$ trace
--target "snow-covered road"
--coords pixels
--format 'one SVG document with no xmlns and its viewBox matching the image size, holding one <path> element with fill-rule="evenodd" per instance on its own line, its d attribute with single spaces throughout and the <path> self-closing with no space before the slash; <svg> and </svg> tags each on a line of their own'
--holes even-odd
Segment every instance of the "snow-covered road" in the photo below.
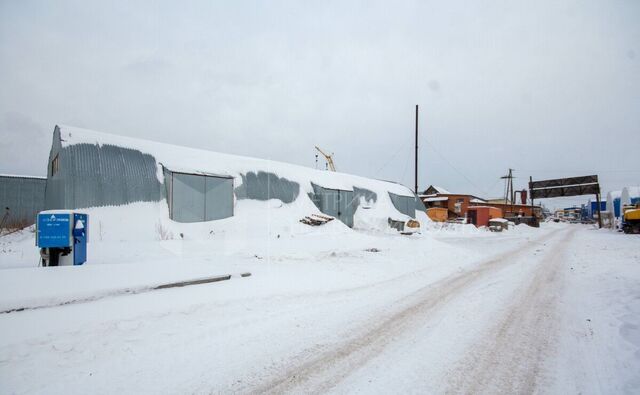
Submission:
<svg viewBox="0 0 640 395">
<path fill-rule="evenodd" d="M 274 258 L 272 263 L 246 264 L 254 276 L 226 282 L 105 298 L 90 302 L 0 315 L 0 387 L 3 393 L 399 393 L 633 393 L 640 391 L 640 238 L 574 225 L 551 225 L 538 229 L 494 235 L 438 235 L 424 239 L 372 237 L 325 241 L 308 259 Z M 366 245 L 381 248 L 379 253 L 363 251 Z"/>
</svg>

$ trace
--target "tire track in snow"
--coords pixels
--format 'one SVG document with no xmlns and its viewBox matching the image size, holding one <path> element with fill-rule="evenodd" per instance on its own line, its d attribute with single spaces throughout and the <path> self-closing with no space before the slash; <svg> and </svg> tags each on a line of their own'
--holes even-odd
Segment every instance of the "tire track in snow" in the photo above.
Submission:
<svg viewBox="0 0 640 395">
<path fill-rule="evenodd" d="M 552 351 L 553 336 L 557 329 L 557 302 L 562 283 L 561 266 L 564 252 L 574 235 L 575 228 L 567 233 L 554 247 L 540 258 L 540 264 L 530 282 L 515 295 L 502 319 L 483 336 L 483 341 L 472 348 L 464 359 L 456 366 L 455 371 L 445 375 L 451 381 L 447 393 L 507 393 L 511 394 L 522 393 L 534 393 L 543 377 L 542 366 L 546 356 Z"/>
<path fill-rule="evenodd" d="M 527 246 L 504 252 L 483 262 L 474 268 L 459 274 L 452 275 L 422 288 L 393 303 L 402 307 L 394 313 L 380 316 L 364 323 L 356 335 L 336 345 L 312 347 L 304 351 L 279 370 L 284 372 L 263 380 L 257 379 L 258 383 L 248 388 L 239 389 L 240 392 L 261 393 L 303 392 L 308 393 L 324 393 L 337 385 L 352 372 L 382 352 L 396 338 L 408 331 L 419 321 L 423 321 L 429 312 L 442 307 L 480 279 L 506 266 L 516 264 L 519 260 L 514 254 L 521 256 L 529 252 L 556 235 L 559 230 L 555 230 L 529 242 Z"/>
</svg>

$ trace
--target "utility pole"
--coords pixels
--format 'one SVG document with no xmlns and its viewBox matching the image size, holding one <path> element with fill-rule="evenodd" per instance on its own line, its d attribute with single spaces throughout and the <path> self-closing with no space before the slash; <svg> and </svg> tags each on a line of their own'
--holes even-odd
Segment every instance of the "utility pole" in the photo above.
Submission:
<svg viewBox="0 0 640 395">
<path fill-rule="evenodd" d="M 515 198 L 515 194 L 513 188 L 513 179 L 512 170 L 514 169 L 509 169 L 509 177 L 511 192 L 511 212 L 513 216 L 513 212 L 514 214 L 513 207 Z"/>
<path fill-rule="evenodd" d="M 511 214 L 513 214 L 513 205 L 515 197 L 515 194 L 513 188 L 513 177 L 512 173 L 514 169 L 509 168 L 508 170 L 508 174 L 506 175 L 501 177 L 501 179 L 505 179 L 505 184 L 506 188 L 505 193 L 505 206 L 510 199 L 511 210 Z"/>
<path fill-rule="evenodd" d="M 509 168 L 508 170 L 508 174 L 506 175 L 501 177 L 501 179 L 505 179 L 506 180 L 505 185 L 506 189 L 505 190 L 505 204 L 509 201 L 513 202 L 514 198 L 513 181 L 513 174 L 512 176 L 513 169 Z"/>
<path fill-rule="evenodd" d="M 418 193 L 418 117 L 419 109 L 418 105 L 416 105 L 415 110 L 415 178 L 414 189 L 416 196 Z"/>
</svg>

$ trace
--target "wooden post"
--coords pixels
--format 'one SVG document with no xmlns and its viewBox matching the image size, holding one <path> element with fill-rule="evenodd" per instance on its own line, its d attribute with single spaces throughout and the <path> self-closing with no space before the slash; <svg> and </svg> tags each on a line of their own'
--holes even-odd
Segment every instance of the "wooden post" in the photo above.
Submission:
<svg viewBox="0 0 640 395">
<path fill-rule="evenodd" d="M 419 109 L 418 105 L 416 105 L 415 110 L 415 170 L 414 189 L 416 196 L 419 192 L 418 191 L 418 113 Z"/>
<path fill-rule="evenodd" d="M 531 211 L 532 217 L 537 218 L 535 214 L 534 204 L 534 200 L 533 193 L 531 188 L 532 184 L 532 176 L 530 176 L 529 189 L 530 196 L 531 200 Z M 537 222 L 537 219 L 536 220 Z"/>
<path fill-rule="evenodd" d="M 598 220 L 599 227 L 601 230 L 602 226 L 601 209 L 600 195 L 599 191 L 596 195 L 597 204 Z"/>
</svg>

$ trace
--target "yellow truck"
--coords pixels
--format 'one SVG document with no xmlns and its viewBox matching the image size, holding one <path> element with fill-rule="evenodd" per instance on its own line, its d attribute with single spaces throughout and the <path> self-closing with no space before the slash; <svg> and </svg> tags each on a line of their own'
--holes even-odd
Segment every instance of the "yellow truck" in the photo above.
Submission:
<svg viewBox="0 0 640 395">
<path fill-rule="evenodd" d="M 634 206 L 628 206 L 624 208 L 622 228 L 625 233 L 629 234 L 636 233 L 634 234 L 640 233 L 640 203 L 638 203 Z"/>
</svg>

